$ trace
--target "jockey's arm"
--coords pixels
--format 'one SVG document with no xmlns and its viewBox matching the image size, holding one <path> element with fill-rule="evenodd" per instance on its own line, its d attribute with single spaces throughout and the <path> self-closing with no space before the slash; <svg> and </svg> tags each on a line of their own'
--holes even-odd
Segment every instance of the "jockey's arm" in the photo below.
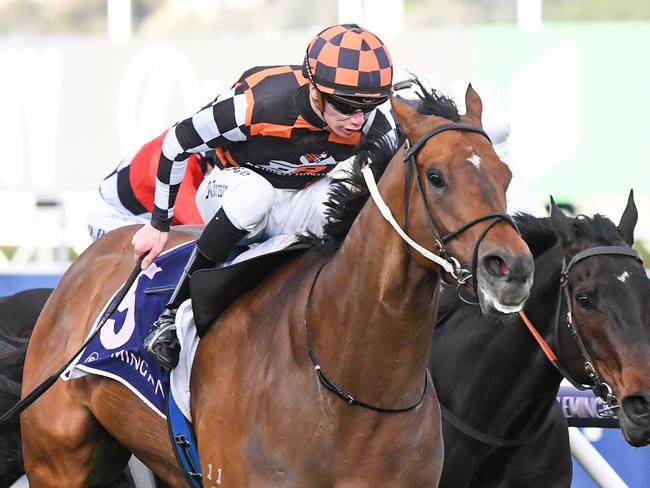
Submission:
<svg viewBox="0 0 650 488">
<path fill-rule="evenodd" d="M 233 88 L 222 94 L 191 117 L 180 122 L 168 131 L 163 142 L 157 173 L 155 194 L 151 222 L 142 227 L 133 237 L 134 255 L 136 261 L 141 255 L 146 255 L 142 263 L 142 269 L 148 267 L 164 248 L 167 242 L 169 229 L 174 215 L 174 206 L 179 188 L 184 177 L 188 158 L 191 154 L 226 146 L 232 142 L 245 140 L 246 136 L 242 130 L 243 121 L 238 114 L 245 113 L 245 97 Z"/>
</svg>

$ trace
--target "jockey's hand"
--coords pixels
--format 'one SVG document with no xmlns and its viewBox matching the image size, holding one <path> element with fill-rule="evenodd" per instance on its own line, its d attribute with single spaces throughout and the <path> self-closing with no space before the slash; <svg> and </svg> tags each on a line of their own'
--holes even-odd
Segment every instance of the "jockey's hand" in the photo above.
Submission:
<svg viewBox="0 0 650 488">
<path fill-rule="evenodd" d="M 155 259 L 163 250 L 169 238 L 169 233 L 155 229 L 150 223 L 147 223 L 135 233 L 132 240 L 132 244 L 134 248 L 134 260 L 137 261 L 141 256 L 145 255 L 140 268 L 144 270 L 150 266 Z"/>
</svg>

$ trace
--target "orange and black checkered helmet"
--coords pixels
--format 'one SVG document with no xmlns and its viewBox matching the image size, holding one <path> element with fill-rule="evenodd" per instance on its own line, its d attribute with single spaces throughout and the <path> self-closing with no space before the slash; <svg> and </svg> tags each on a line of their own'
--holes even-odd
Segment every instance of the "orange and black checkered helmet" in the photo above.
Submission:
<svg viewBox="0 0 650 488">
<path fill-rule="evenodd" d="M 382 41 L 372 33 L 354 24 L 337 24 L 322 31 L 309 43 L 304 62 L 303 73 L 321 92 L 349 96 L 383 97 L 390 95 L 393 72 L 391 57 Z"/>
</svg>

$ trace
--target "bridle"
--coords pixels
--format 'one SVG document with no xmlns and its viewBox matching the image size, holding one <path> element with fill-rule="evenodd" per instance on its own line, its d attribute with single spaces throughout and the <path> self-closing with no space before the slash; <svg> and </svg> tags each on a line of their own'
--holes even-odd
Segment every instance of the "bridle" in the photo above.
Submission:
<svg viewBox="0 0 650 488">
<path fill-rule="evenodd" d="M 448 130 L 458 130 L 474 132 L 481 134 L 490 141 L 489 137 L 481 128 L 468 124 L 452 122 L 441 125 L 427 132 L 419 138 L 415 144 L 411 145 L 406 141 L 406 152 L 403 160 L 405 164 L 405 210 L 404 215 L 406 228 L 410 190 L 410 167 L 414 168 L 417 184 L 438 253 L 433 253 L 411 239 L 397 223 L 379 193 L 370 166 L 364 167 L 362 171 L 372 198 L 384 217 L 405 241 L 424 256 L 439 265 L 456 279 L 459 288 L 476 274 L 477 259 L 479 246 L 487 233 L 492 227 L 502 220 L 507 222 L 519 233 L 517 226 L 507 213 L 492 213 L 473 219 L 445 235 L 440 234 L 433 220 L 417 167 L 415 157 L 424 144 L 435 135 Z M 320 382 L 324 387 L 349 404 L 382 413 L 402 413 L 415 409 L 424 401 L 430 379 L 426 368 L 424 385 L 417 401 L 409 406 L 398 408 L 388 408 L 375 405 L 359 400 L 345 391 L 326 375 L 320 365 L 312 344 L 308 321 L 312 293 L 317 280 L 327 261 L 325 261 L 315 274 L 307 298 L 304 320 L 308 353 Z M 459 235 L 476 224 L 491 219 L 491 221 L 482 232 L 474 247 L 472 268 L 471 272 L 461 266 L 460 262 L 449 252 L 445 245 L 447 241 Z M 476 280 L 474 280 L 474 290 L 477 294 Z"/>
<path fill-rule="evenodd" d="M 454 230 L 442 235 L 434 223 L 431 210 L 427 201 L 424 186 L 417 168 L 416 156 L 426 142 L 435 135 L 448 130 L 459 130 L 479 133 L 491 142 L 489 137 L 481 128 L 465 123 L 449 122 L 436 127 L 423 134 L 412 146 L 407 139 L 405 143 L 405 152 L 403 160 L 405 164 L 404 209 L 404 228 L 407 228 L 410 196 L 411 176 L 412 171 L 416 174 L 416 182 L 434 242 L 437 248 L 437 252 L 433 253 L 411 239 L 395 220 L 390 210 L 383 201 L 377 189 L 373 174 L 369 166 L 363 167 L 362 172 L 371 195 L 377 206 L 384 217 L 407 243 L 426 258 L 439 265 L 456 280 L 460 299 L 468 303 L 477 304 L 467 300 L 460 295 L 460 286 L 466 284 L 469 279 L 473 279 L 473 291 L 478 296 L 476 275 L 477 271 L 479 247 L 490 229 L 502 220 L 510 224 L 520 236 L 519 231 L 515 223 L 507 213 L 501 212 L 487 214 L 473 219 Z M 491 220 L 482 231 L 477 240 L 473 251 L 471 271 L 463 267 L 457 258 L 451 254 L 445 244 L 450 240 L 458 236 L 475 225 L 487 220 Z"/>
<path fill-rule="evenodd" d="M 503 212 L 490 213 L 473 219 L 444 235 L 440 234 L 433 220 L 432 214 L 426 196 L 420 173 L 418 172 L 415 157 L 425 143 L 432 137 L 444 131 L 451 130 L 460 130 L 479 133 L 491 142 L 489 136 L 480 128 L 469 124 L 452 122 L 441 125 L 430 130 L 420 137 L 416 143 L 412 145 L 406 140 L 406 151 L 404 156 L 405 168 L 404 203 L 404 227 L 406 228 L 408 221 L 409 200 L 408 196 L 410 191 L 411 169 L 415 173 L 418 190 L 425 209 L 426 216 L 439 254 L 442 258 L 454 264 L 454 270 L 450 273 L 457 282 L 458 288 L 472 278 L 474 294 L 478 297 L 477 282 L 476 278 L 479 247 L 489 230 L 495 225 L 503 220 L 507 222 L 519 233 L 517 226 L 509 215 Z M 452 256 L 445 244 L 450 240 L 458 236 L 475 225 L 490 219 L 491 220 L 482 231 L 474 246 L 472 257 L 472 265 L 471 272 L 461 266 L 456 258 Z M 459 293 L 461 300 L 466 301 Z"/>
<path fill-rule="evenodd" d="M 595 364 L 575 324 L 571 297 L 568 279 L 570 273 L 579 262 L 594 256 L 610 255 L 630 257 L 642 263 L 642 259 L 637 251 L 627 246 L 597 246 L 579 252 L 567 263 L 564 258 L 560 279 L 560 295 L 558 299 L 554 332 L 554 341 L 559 349 L 559 340 L 562 304 L 564 303 L 566 310 L 566 325 L 577 344 L 582 357 L 584 370 L 591 383 L 590 385 L 584 385 L 573 378 L 557 359 L 551 362 L 564 377 L 576 388 L 580 390 L 591 389 L 596 396 L 605 404 L 605 408 L 598 415 L 605 416 L 610 415 L 610 411 L 620 407 L 610 385 L 604 381 L 596 369 Z"/>
<path fill-rule="evenodd" d="M 585 385 L 575 379 L 561 363 L 556 355 L 523 312 L 520 312 L 520 316 L 551 363 L 559 373 L 577 389 L 582 391 L 590 389 L 605 405 L 603 409 L 599 409 L 598 414 L 603 417 L 608 417 L 614 415 L 612 411 L 620 407 L 610 385 L 604 381 L 596 369 L 595 364 L 575 324 L 569 283 L 569 275 L 578 263 L 590 257 L 608 255 L 630 257 L 642 263 L 639 253 L 628 246 L 598 246 L 586 249 L 577 253 L 568 263 L 563 258 L 562 269 L 560 275 L 560 288 L 557 304 L 553 331 L 556 348 L 560 347 L 560 329 L 562 321 L 562 304 L 566 310 L 566 325 L 577 344 L 582 357 L 584 371 L 592 384 Z M 485 444 L 495 447 L 518 447 L 528 443 L 541 434 L 552 418 L 550 412 L 540 427 L 531 435 L 517 439 L 508 439 L 498 438 L 475 429 L 459 418 L 441 404 L 442 416 L 458 430 L 468 436 Z"/>
</svg>

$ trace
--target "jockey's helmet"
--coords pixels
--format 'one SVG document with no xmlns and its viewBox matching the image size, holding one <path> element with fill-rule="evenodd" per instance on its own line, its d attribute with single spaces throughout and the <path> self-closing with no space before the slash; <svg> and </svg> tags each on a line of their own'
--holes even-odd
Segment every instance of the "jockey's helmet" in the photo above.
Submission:
<svg viewBox="0 0 650 488">
<path fill-rule="evenodd" d="M 355 24 L 338 24 L 329 27 L 319 33 L 308 45 L 303 66 L 303 73 L 320 92 L 345 97 L 384 98 L 390 95 L 393 73 L 393 65 L 387 49 L 382 41 L 371 32 Z"/>
</svg>

